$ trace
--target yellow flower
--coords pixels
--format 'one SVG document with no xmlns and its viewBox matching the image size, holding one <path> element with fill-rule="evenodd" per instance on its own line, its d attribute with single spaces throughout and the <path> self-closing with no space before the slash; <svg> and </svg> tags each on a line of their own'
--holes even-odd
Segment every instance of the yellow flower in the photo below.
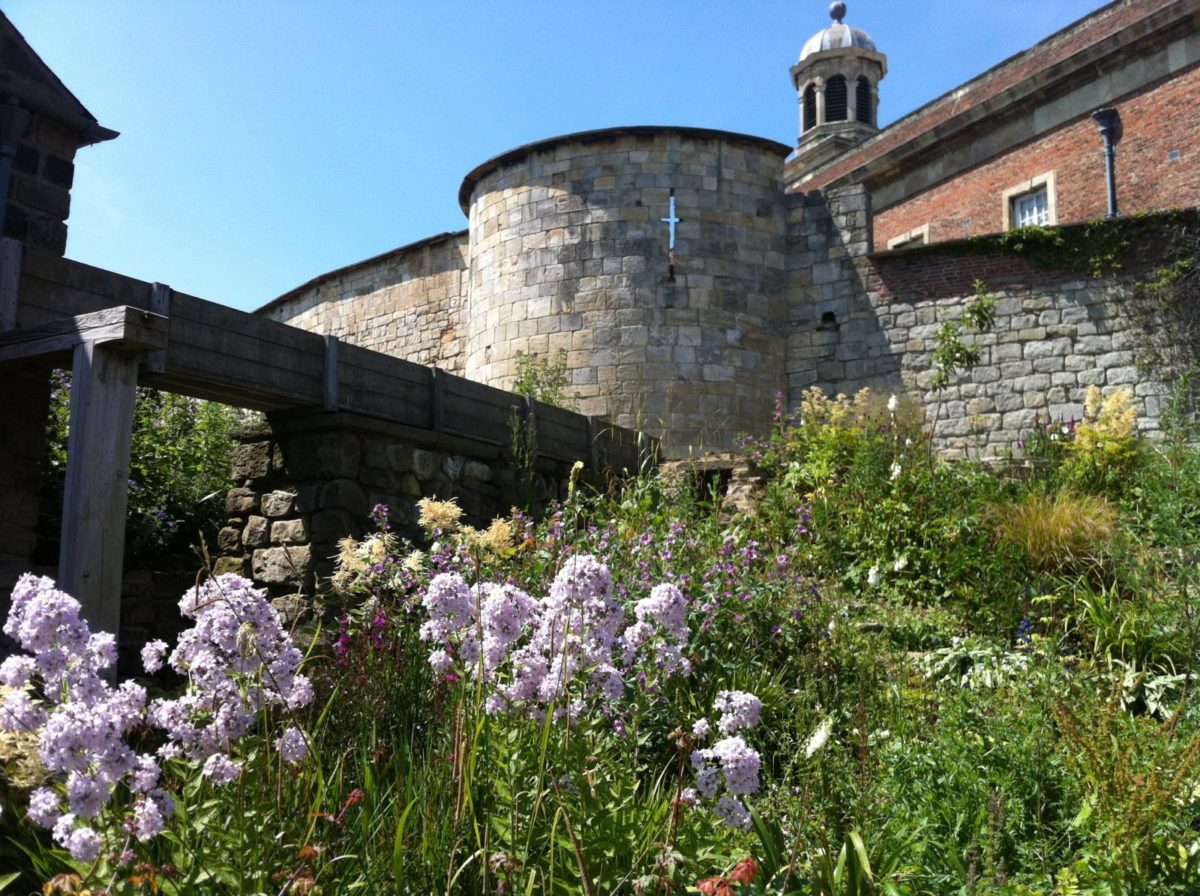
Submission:
<svg viewBox="0 0 1200 896">
<path fill-rule="evenodd" d="M 427 532 L 437 528 L 446 533 L 455 531 L 459 526 L 463 511 L 453 500 L 440 501 L 424 498 L 416 503 L 420 513 L 419 523 Z"/>
</svg>

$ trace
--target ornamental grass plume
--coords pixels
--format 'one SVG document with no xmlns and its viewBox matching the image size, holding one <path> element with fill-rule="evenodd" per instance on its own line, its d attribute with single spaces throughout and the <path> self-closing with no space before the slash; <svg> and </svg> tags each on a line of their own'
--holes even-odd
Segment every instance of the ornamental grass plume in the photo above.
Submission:
<svg viewBox="0 0 1200 896">
<path fill-rule="evenodd" d="M 997 536 L 1019 547 L 1026 555 L 1031 566 L 1038 571 L 1060 572 L 1093 560 L 1100 556 L 1117 533 L 1117 512 L 1105 498 L 1095 495 L 1080 495 L 1064 490 L 1049 496 L 1031 492 L 1018 501 L 996 505 L 988 514 L 993 521 Z"/>
<path fill-rule="evenodd" d="M 440 501 L 428 498 L 423 498 L 417 502 L 419 513 L 418 524 L 428 532 L 438 531 L 445 533 L 456 531 L 459 527 L 463 511 L 454 500 Z"/>
</svg>

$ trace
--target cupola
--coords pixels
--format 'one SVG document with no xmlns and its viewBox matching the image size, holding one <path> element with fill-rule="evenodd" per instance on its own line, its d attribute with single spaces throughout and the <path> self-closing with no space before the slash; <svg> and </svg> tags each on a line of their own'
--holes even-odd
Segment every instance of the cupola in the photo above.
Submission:
<svg viewBox="0 0 1200 896">
<path fill-rule="evenodd" d="M 877 132 L 878 84 L 886 74 L 886 56 L 878 51 L 868 32 L 844 24 L 847 4 L 838 0 L 829 7 L 834 23 L 811 37 L 803 46 L 797 63 L 791 67 L 790 74 L 798 97 L 800 116 L 800 132 L 796 157 L 806 169 L 816 167 L 833 158 Z"/>
</svg>

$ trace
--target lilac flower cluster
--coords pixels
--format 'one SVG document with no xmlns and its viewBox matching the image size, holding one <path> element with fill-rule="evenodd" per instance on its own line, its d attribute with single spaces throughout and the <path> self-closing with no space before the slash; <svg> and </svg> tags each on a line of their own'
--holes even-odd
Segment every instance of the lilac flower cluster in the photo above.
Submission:
<svg viewBox="0 0 1200 896">
<path fill-rule="evenodd" d="M 181 755 L 203 764 L 203 775 L 219 784 L 235 779 L 240 767 L 228 758 L 231 743 L 248 732 L 260 711 L 269 706 L 281 706 L 294 711 L 310 703 L 313 693 L 310 681 L 297 671 L 303 657 L 282 627 L 277 613 L 250 581 L 230 574 L 210 579 L 201 586 L 188 591 L 180 601 L 181 614 L 194 620 L 194 626 L 183 633 L 168 660 L 169 665 L 189 679 L 189 686 L 179 698 L 154 700 L 148 708 L 147 720 L 166 731 L 169 740 L 158 752 L 166 760 Z"/>
<path fill-rule="evenodd" d="M 172 796 L 160 787 L 161 762 L 182 755 L 202 763 L 202 773 L 216 784 L 236 779 L 241 769 L 227 755 L 233 740 L 250 729 L 259 710 L 276 703 L 295 710 L 312 699 L 311 683 L 296 671 L 302 658 L 264 597 L 238 576 L 222 576 L 186 593 L 180 604 L 185 615 L 195 619 L 194 627 L 182 635 L 168 662 L 189 677 L 189 688 L 176 700 L 155 700 L 147 707 L 145 690 L 131 681 L 114 688 L 101 675 L 116 662 L 115 640 L 108 633 L 91 634 L 77 601 L 57 589 L 50 579 L 24 575 L 13 590 L 12 609 L 3 630 L 33 656 L 13 656 L 0 663 L 0 682 L 14 689 L 0 706 L 0 728 L 40 732 L 39 751 L 42 764 L 63 783 L 62 790 L 42 786 L 31 794 L 29 818 L 52 831 L 54 839 L 80 861 L 94 861 L 104 844 L 98 820 L 121 782 L 133 796 L 130 814 L 121 821 L 128 834 L 142 841 L 158 836 L 175 809 Z M 155 756 L 135 752 L 123 739 L 132 729 L 149 723 L 165 729 L 168 739 Z M 275 744 L 288 763 L 302 760 L 308 748 L 303 733 L 292 727 Z M 151 674 L 161 668 L 167 645 L 155 640 L 142 649 L 143 664 Z M 34 703 L 25 689 L 39 678 L 46 705 Z"/>
<path fill-rule="evenodd" d="M 696 778 L 696 786 L 684 792 L 685 801 L 694 804 L 700 800 L 715 801 L 713 809 L 726 825 L 746 831 L 751 825 L 750 814 L 741 798 L 755 793 L 759 788 L 760 754 L 746 742 L 742 735 L 733 733 L 755 727 L 761 721 L 761 701 L 752 694 L 740 691 L 720 691 L 713 706 L 720 713 L 716 728 L 726 736 L 709 747 L 693 751 L 690 758 Z M 702 744 L 711 732 L 711 724 L 703 717 L 693 725 L 692 733 Z"/>
<path fill-rule="evenodd" d="M 678 587 L 670 582 L 654 586 L 649 597 L 637 602 L 634 607 L 636 622 L 625 631 L 623 637 L 625 649 L 623 658 L 627 664 L 632 664 L 640 650 L 650 643 L 654 643 L 659 664 L 668 675 L 677 672 L 686 676 L 691 673 L 691 663 L 683 654 L 691 634 L 687 619 L 688 602 Z"/>
<path fill-rule="evenodd" d="M 437 575 L 430 583 L 422 600 L 430 618 L 421 626 L 420 637 L 436 645 L 428 658 L 435 673 L 452 678 L 456 669 L 469 676 L 480 674 L 493 685 L 485 706 L 489 713 L 520 711 L 539 718 L 553 705 L 557 715 L 575 719 L 593 701 L 610 710 L 624 696 L 627 676 L 638 662 L 651 656 L 662 674 L 688 674 L 691 666 L 683 655 L 690 633 L 687 624 L 687 601 L 675 585 L 660 585 L 634 607 L 635 622 L 623 630 L 627 615 L 614 594 L 614 583 L 607 567 L 589 554 L 568 558 L 544 598 L 535 599 L 511 584 L 486 583 L 470 588 L 456 572 Z"/>
<path fill-rule="evenodd" d="M 19 579 L 12 593 L 12 608 L 3 630 L 34 656 L 13 656 L 0 663 L 0 682 L 14 689 L 0 707 L 0 726 L 12 730 L 40 731 L 39 755 L 47 770 L 65 781 L 65 807 L 61 794 L 48 787 L 37 788 L 31 796 L 29 815 L 36 823 L 52 830 L 54 839 L 80 861 L 93 861 L 99 853 L 103 841 L 93 824 L 122 779 L 136 796 L 140 814 L 135 814 L 130 831 L 143 840 L 160 832 L 162 820 L 173 812 L 172 798 L 158 787 L 158 768 L 152 757 L 138 754 L 124 742 L 124 736 L 142 721 L 146 702 L 146 690 L 129 681 L 114 689 L 101 675 L 116 662 L 115 642 L 109 633 L 91 634 L 78 602 L 56 588 L 52 580 L 26 574 Z M 36 679 L 40 679 L 49 710 L 34 703 L 24 689 Z"/>
</svg>

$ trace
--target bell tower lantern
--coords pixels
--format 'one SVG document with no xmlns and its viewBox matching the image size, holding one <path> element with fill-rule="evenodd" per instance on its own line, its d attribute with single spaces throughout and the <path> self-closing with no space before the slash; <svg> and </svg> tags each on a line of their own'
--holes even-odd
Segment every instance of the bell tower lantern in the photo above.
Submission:
<svg viewBox="0 0 1200 896">
<path fill-rule="evenodd" d="M 865 31 L 844 24 L 847 7 L 845 2 L 838 0 L 829 6 L 833 24 L 814 35 L 804 44 L 797 62 L 790 70 L 792 82 L 797 92 L 800 116 L 800 133 L 795 159 L 806 169 L 814 168 L 833 158 L 877 132 L 878 84 L 887 73 L 886 56 L 878 51 L 872 38 Z"/>
</svg>

